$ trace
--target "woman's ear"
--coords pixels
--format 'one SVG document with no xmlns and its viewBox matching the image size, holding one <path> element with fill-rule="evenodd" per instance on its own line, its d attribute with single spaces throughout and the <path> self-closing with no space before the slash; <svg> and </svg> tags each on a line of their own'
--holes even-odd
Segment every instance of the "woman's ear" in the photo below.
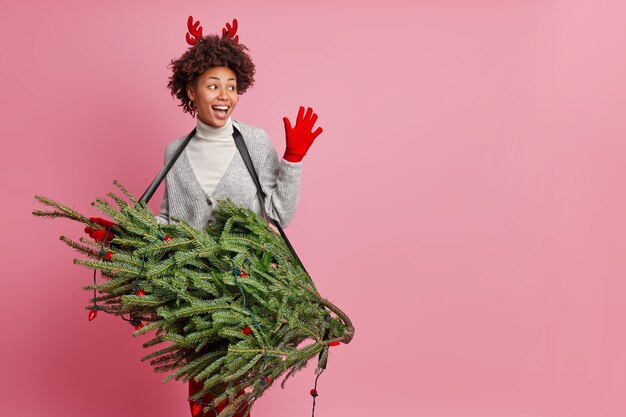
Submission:
<svg viewBox="0 0 626 417">
<path fill-rule="evenodd" d="M 194 91 L 192 87 L 188 84 L 186 88 L 186 92 L 188 97 L 191 101 L 194 101 Z"/>
</svg>

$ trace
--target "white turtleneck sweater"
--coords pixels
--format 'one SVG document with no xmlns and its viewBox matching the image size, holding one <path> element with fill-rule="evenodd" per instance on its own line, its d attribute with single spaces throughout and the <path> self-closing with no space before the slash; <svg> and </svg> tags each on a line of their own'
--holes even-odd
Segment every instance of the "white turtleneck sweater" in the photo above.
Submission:
<svg viewBox="0 0 626 417">
<path fill-rule="evenodd" d="M 233 137 L 233 123 L 229 117 L 226 124 L 222 128 L 217 128 L 206 124 L 197 118 L 196 134 L 186 148 L 187 154 L 193 171 L 199 183 L 207 195 L 211 196 L 213 192 L 232 160 L 237 150 Z"/>
</svg>

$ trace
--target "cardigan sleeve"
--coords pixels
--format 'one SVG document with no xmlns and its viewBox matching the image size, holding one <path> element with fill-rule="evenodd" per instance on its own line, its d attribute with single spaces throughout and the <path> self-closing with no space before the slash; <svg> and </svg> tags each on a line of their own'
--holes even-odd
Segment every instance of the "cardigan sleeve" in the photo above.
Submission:
<svg viewBox="0 0 626 417">
<path fill-rule="evenodd" d="M 294 215 L 299 199 L 301 178 L 302 162 L 293 163 L 282 159 L 280 161 L 277 154 L 268 138 L 269 146 L 268 153 L 263 163 L 259 174 L 259 178 L 262 188 L 266 195 L 265 204 L 265 211 L 269 217 L 277 221 L 282 227 L 286 227 L 291 221 Z"/>
</svg>

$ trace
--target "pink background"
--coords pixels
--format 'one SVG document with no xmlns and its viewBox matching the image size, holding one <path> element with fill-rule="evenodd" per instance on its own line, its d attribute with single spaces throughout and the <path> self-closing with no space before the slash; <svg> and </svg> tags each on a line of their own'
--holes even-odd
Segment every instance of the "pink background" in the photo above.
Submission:
<svg viewBox="0 0 626 417">
<path fill-rule="evenodd" d="M 1 416 L 188 416 L 185 386 L 178 381 L 164 385 L 148 364 L 141 363 L 141 340 L 132 339 L 130 326 L 104 314 L 89 324 L 85 309 L 90 272 L 72 265 L 74 253 L 57 240 L 58 235 L 81 236 L 81 228 L 67 221 L 48 221 L 32 218 L 33 194 L 44 194 L 95 216 L 89 202 L 111 190 L 115 178 L 139 196 L 161 166 L 165 143 L 190 131 L 194 122 L 177 108 L 166 87 L 169 61 L 183 54 L 186 18 L 190 14 L 202 21 L 206 33 L 216 32 L 233 17 L 239 18 L 241 41 L 249 47 L 258 69 L 256 85 L 241 98 L 235 117 L 268 130 L 279 152 L 284 149 L 283 115 L 294 117 L 299 104 L 314 106 L 324 131 L 305 160 L 301 204 L 288 233 L 323 294 L 348 312 L 358 328 L 353 344 L 333 349 L 328 370 L 320 379 L 317 417 L 346 416 L 614 417 L 626 415 L 625 255 L 626 93 L 626 7 L 621 0 L 457 1 L 290 1 L 23 1 L 2 1 L 0 19 L 3 153 L 0 180 L 3 196 L 0 365 L 4 374 L 0 381 Z M 282 389 L 275 388 L 255 405 L 254 417 L 306 416 L 310 414 L 314 363 Z"/>
</svg>

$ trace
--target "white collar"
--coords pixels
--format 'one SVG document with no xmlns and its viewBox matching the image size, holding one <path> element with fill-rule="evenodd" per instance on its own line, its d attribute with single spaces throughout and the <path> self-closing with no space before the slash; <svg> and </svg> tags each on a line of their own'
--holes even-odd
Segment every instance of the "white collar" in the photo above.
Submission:
<svg viewBox="0 0 626 417">
<path fill-rule="evenodd" d="M 228 138 L 232 138 L 233 130 L 233 123 L 230 116 L 224 126 L 219 128 L 206 124 L 196 117 L 197 122 L 196 129 L 196 133 L 194 139 L 206 141 Z"/>
</svg>

